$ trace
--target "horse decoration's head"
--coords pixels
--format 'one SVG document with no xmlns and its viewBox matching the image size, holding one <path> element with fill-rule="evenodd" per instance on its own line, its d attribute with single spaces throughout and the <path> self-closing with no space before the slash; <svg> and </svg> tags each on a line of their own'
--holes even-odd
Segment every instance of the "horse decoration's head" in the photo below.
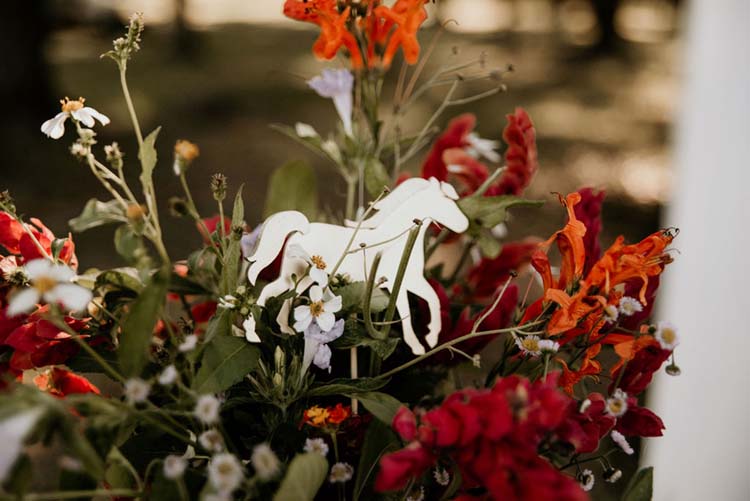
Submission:
<svg viewBox="0 0 750 501">
<path fill-rule="evenodd" d="M 468 229 L 469 225 L 469 220 L 459 207 L 456 202 L 460 197 L 453 186 L 446 182 L 442 182 L 433 177 L 429 179 L 429 187 L 421 192 L 424 196 L 425 207 L 429 208 L 427 213 L 427 217 L 456 233 L 462 233 Z"/>
</svg>

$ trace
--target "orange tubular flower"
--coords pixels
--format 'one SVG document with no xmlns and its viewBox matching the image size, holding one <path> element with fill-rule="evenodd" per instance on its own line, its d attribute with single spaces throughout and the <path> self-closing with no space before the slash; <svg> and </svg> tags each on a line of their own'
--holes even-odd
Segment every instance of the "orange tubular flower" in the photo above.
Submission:
<svg viewBox="0 0 750 501">
<path fill-rule="evenodd" d="M 379 28 L 378 32 L 381 39 L 388 33 L 391 25 L 397 25 L 384 51 L 382 62 L 384 67 L 389 67 L 399 47 L 403 50 L 405 60 L 409 64 L 415 64 L 419 58 L 420 46 L 416 34 L 421 25 L 427 17 L 427 13 L 424 7 L 426 0 L 397 0 L 395 4 L 391 7 L 380 5 L 374 9 L 374 15 L 384 19 L 385 23 L 381 25 L 376 24 Z"/>
<path fill-rule="evenodd" d="M 576 192 L 568 194 L 564 199 L 560 194 L 560 203 L 565 206 L 568 214 L 568 221 L 563 229 L 557 232 L 541 246 L 548 247 L 556 241 L 563 259 L 558 280 L 558 288 L 564 289 L 572 285 L 574 280 L 581 277 L 585 262 L 585 247 L 583 238 L 586 233 L 586 226 L 576 218 L 574 208 L 581 200 L 581 195 Z"/>
<path fill-rule="evenodd" d="M 321 29 L 321 33 L 313 46 L 313 54 L 322 59 L 329 60 L 333 58 L 343 45 L 349 52 L 353 69 L 362 69 L 363 61 L 356 38 L 347 30 L 347 24 L 351 11 L 350 7 L 345 8 L 342 12 L 338 12 L 336 0 L 286 0 L 284 6 L 284 14 L 293 19 L 312 23 L 318 25 Z"/>
</svg>

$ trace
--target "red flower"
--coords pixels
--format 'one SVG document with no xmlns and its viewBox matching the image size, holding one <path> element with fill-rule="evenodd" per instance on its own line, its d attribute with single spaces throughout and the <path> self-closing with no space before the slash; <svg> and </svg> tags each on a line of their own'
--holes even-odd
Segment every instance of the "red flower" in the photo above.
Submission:
<svg viewBox="0 0 750 501">
<path fill-rule="evenodd" d="M 401 406 L 395 414 L 392 424 L 393 429 L 398 433 L 402 440 L 409 442 L 415 439 L 417 427 L 416 416 L 407 406 Z"/>
<path fill-rule="evenodd" d="M 523 108 L 517 107 L 513 113 L 506 116 L 508 123 L 503 132 L 503 138 L 508 147 L 505 153 L 505 159 L 506 169 L 501 177 L 488 191 L 485 195 L 502 195 L 506 194 L 515 195 L 520 195 L 530 183 L 538 168 L 538 163 L 535 128 L 527 112 Z"/>
<path fill-rule="evenodd" d="M 49 372 L 38 376 L 33 380 L 40 390 L 49 392 L 51 394 L 58 397 L 64 397 L 71 394 L 84 394 L 91 393 L 100 394 L 100 390 L 87 379 L 70 371 L 55 367 Z"/>
<path fill-rule="evenodd" d="M 505 243 L 499 255 L 495 259 L 483 258 L 469 270 L 465 281 L 465 285 L 461 286 L 471 302 L 485 300 L 499 289 L 510 276 L 511 272 L 516 272 L 529 263 L 532 255 L 537 248 L 539 243 L 538 239 L 532 237 L 522 241 Z"/>
<path fill-rule="evenodd" d="M 463 148 L 469 145 L 468 137 L 475 127 L 476 122 L 476 118 L 472 113 L 467 113 L 459 116 L 450 121 L 446 129 L 437 139 L 434 143 L 422 166 L 421 177 L 426 179 L 434 177 L 441 181 L 447 181 L 448 175 L 447 167 L 443 157 L 444 152 L 452 148 Z"/>
<path fill-rule="evenodd" d="M 31 218 L 31 224 L 24 225 L 8 213 L 0 211 L 0 244 L 10 253 L 21 256 L 25 262 L 41 258 L 47 258 L 52 255 L 52 244 L 57 238 L 39 219 Z M 75 246 L 69 233 L 59 252 L 58 258 L 73 269 L 77 269 L 78 261 L 75 252 Z"/>
<path fill-rule="evenodd" d="M 603 396 L 598 393 L 592 393 L 587 396 L 588 403 L 586 408 L 581 412 L 581 403 L 571 400 L 568 406 L 566 419 L 555 432 L 560 439 L 571 444 L 577 453 L 590 453 L 597 450 L 600 439 L 612 429 L 615 424 L 616 419 L 605 412 L 606 402 Z"/>
<path fill-rule="evenodd" d="M 613 382 L 610 388 L 610 392 L 614 391 L 614 382 L 619 381 L 618 387 L 625 391 L 628 395 L 635 396 L 644 391 L 650 383 L 655 373 L 671 355 L 670 351 L 661 349 L 657 342 L 653 342 L 638 350 L 632 359 L 625 365 L 624 369 L 619 369 L 613 375 Z M 624 374 L 619 374 L 624 370 Z"/>
<path fill-rule="evenodd" d="M 199 224 L 196 225 L 203 238 L 205 244 L 210 244 L 212 241 L 212 235 L 217 232 L 217 228 L 220 224 L 221 217 L 217 215 L 209 218 L 205 218 L 201 221 L 206 225 L 204 230 L 203 225 Z M 231 228 L 231 218 L 225 217 L 223 221 L 221 235 L 225 237 L 229 235 Z M 206 229 L 208 230 L 208 234 L 206 234 Z"/>
<path fill-rule="evenodd" d="M 435 463 L 436 458 L 428 451 L 417 442 L 412 442 L 406 447 L 396 452 L 384 455 L 381 459 L 379 472 L 375 482 L 375 489 L 379 492 L 384 492 L 400 490 L 406 486 L 410 479 L 421 475 Z"/>
<path fill-rule="evenodd" d="M 328 419 L 328 423 L 335 425 L 338 425 L 351 416 L 351 408 L 348 406 L 344 406 L 339 402 L 334 408 L 329 407 L 328 410 L 329 414 Z"/>
<path fill-rule="evenodd" d="M 0 243 L 10 254 L 20 254 L 20 240 L 24 233 L 23 226 L 16 219 L 6 212 L 0 211 Z"/>
<path fill-rule="evenodd" d="M 660 417 L 647 408 L 638 406 L 636 398 L 632 397 L 628 399 L 628 405 L 626 413 L 618 419 L 615 429 L 626 436 L 653 437 L 658 437 L 663 435 L 662 431 L 666 428 Z"/>
<path fill-rule="evenodd" d="M 217 303 L 214 301 L 206 301 L 201 303 L 196 304 L 191 307 L 191 313 L 192 317 L 196 324 L 206 323 L 215 315 L 217 308 Z"/>
<path fill-rule="evenodd" d="M 601 248 L 599 240 L 599 236 L 602 228 L 601 211 L 605 193 L 603 190 L 597 193 L 591 188 L 583 188 L 577 191 L 582 199 L 574 208 L 575 214 L 578 220 L 584 224 L 586 228 L 586 232 L 584 236 L 584 245 L 586 256 L 584 268 L 584 274 L 588 273 L 593 265 L 601 255 Z"/>
</svg>

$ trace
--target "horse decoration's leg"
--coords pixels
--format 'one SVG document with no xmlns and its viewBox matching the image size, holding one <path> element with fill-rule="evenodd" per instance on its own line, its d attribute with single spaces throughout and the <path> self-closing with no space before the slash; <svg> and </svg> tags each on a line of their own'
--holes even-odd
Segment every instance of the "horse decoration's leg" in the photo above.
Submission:
<svg viewBox="0 0 750 501">
<path fill-rule="evenodd" d="M 433 347 L 437 344 L 442 325 L 440 301 L 438 295 L 428 281 L 422 277 L 407 284 L 408 291 L 414 294 L 427 302 L 429 308 L 430 318 L 428 326 L 428 333 L 425 339 L 429 347 Z"/>
<path fill-rule="evenodd" d="M 401 319 L 403 334 L 403 339 L 415 355 L 421 355 L 425 353 L 425 349 L 417 337 L 412 324 L 411 317 L 411 312 L 409 306 L 407 290 L 405 288 L 401 288 L 396 300 L 396 308 Z"/>
</svg>

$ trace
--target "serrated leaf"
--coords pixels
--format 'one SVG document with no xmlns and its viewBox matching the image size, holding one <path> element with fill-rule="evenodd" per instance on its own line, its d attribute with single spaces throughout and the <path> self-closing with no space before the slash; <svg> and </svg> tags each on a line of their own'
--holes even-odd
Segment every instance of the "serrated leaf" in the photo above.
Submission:
<svg viewBox="0 0 750 501">
<path fill-rule="evenodd" d="M 647 468 L 640 469 L 631 479 L 625 491 L 622 496 L 621 501 L 650 501 L 653 496 L 653 467 L 645 467 Z"/>
<path fill-rule="evenodd" d="M 231 336 L 215 336 L 206 347 L 203 354 L 201 366 L 193 383 L 193 390 L 200 394 L 213 393 L 218 393 L 227 389 L 241 380 L 256 367 L 261 353 L 258 348 L 248 343 L 245 339 Z"/>
<path fill-rule="evenodd" d="M 162 311 L 168 286 L 168 273 L 162 270 L 155 274 L 133 303 L 127 316 L 123 322 L 119 338 L 118 359 L 123 372 L 126 377 L 132 377 L 140 375 L 148 360 L 153 330 Z"/>
<path fill-rule="evenodd" d="M 224 266 L 222 272 L 221 290 L 222 295 L 231 294 L 236 290 L 241 260 L 241 252 L 240 237 L 232 229 L 228 238 L 228 245 L 224 259 Z M 236 194 L 233 207 L 233 211 L 231 227 L 234 228 L 243 226 L 244 220 L 244 205 L 242 197 L 242 185 Z"/>
<path fill-rule="evenodd" d="M 152 175 L 158 159 L 155 147 L 155 142 L 161 129 L 160 125 L 148 135 L 144 140 L 138 154 L 142 169 L 140 179 L 142 185 L 145 193 L 150 185 L 152 181 Z"/>
<path fill-rule="evenodd" d="M 116 229 L 114 236 L 115 251 L 124 259 L 126 263 L 137 266 L 141 270 L 150 267 L 150 261 L 147 249 L 143 237 L 135 233 L 130 225 L 125 224 Z"/>
<path fill-rule="evenodd" d="M 127 222 L 128 220 L 120 204 L 115 200 L 104 202 L 91 198 L 85 205 L 80 215 L 75 218 L 69 220 L 69 225 L 74 232 L 82 232 L 100 226 L 113 223 Z"/>
<path fill-rule="evenodd" d="M 105 271 L 99 274 L 96 279 L 96 288 L 106 287 L 108 286 L 120 289 L 127 289 L 136 292 L 143 291 L 144 285 L 139 276 L 138 271 L 133 268 L 118 268 Z"/>
<path fill-rule="evenodd" d="M 391 187 L 391 180 L 383 164 L 377 158 L 368 158 L 365 163 L 364 174 L 365 186 L 370 196 L 375 197 L 379 196 L 385 188 Z"/>
<path fill-rule="evenodd" d="M 403 404 L 395 398 L 387 394 L 379 392 L 370 392 L 366 393 L 360 393 L 352 396 L 361 402 L 366 409 L 385 424 L 390 425 L 397 411 Z"/>
<path fill-rule="evenodd" d="M 353 379 L 345 378 L 334 379 L 328 382 L 319 384 L 310 388 L 306 394 L 307 398 L 340 395 L 356 395 L 362 393 L 366 393 L 383 387 L 390 381 L 386 379 L 366 378 Z"/>
<path fill-rule="evenodd" d="M 287 210 L 296 210 L 301 212 L 311 219 L 316 216 L 318 204 L 317 187 L 317 178 L 314 171 L 310 165 L 301 161 L 292 161 L 277 169 L 272 175 L 269 183 L 264 211 L 264 218 L 276 213 Z"/>
<path fill-rule="evenodd" d="M 505 221 L 507 217 L 507 210 L 513 207 L 525 206 L 526 207 L 539 207 L 543 205 L 545 201 L 524 199 L 511 195 L 500 195 L 496 196 L 471 196 L 460 199 L 457 203 L 461 209 L 470 220 L 477 222 L 486 228 L 492 228 Z"/>
<path fill-rule="evenodd" d="M 297 454 L 291 462 L 278 490 L 272 499 L 275 501 L 312 501 L 328 475 L 328 461 L 318 453 L 304 453 L 302 454 Z"/>
</svg>

